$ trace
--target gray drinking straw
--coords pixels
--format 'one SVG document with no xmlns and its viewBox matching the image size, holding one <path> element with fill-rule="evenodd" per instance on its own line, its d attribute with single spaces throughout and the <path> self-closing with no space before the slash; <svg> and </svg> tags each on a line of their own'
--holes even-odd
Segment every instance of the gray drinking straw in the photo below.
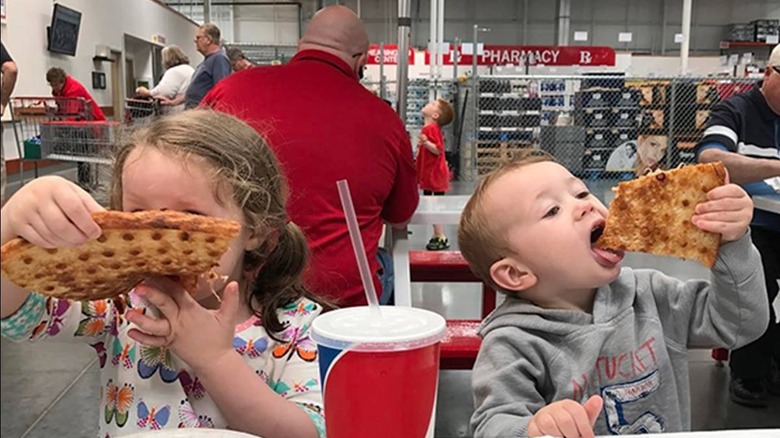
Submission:
<svg viewBox="0 0 780 438">
<path fill-rule="evenodd" d="M 375 289 L 362 239 L 347 180 L 339 180 L 337 183 L 339 194 L 342 206 L 347 222 L 350 238 L 357 261 L 360 274 L 369 306 L 374 311 L 381 317 L 380 307 Z"/>
</svg>

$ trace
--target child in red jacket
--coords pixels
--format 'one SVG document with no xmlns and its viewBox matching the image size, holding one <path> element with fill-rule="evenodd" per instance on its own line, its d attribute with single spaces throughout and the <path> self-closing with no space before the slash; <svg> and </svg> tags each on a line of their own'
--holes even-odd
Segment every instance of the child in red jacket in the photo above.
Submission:
<svg viewBox="0 0 780 438">
<path fill-rule="evenodd" d="M 425 195 L 443 195 L 449 188 L 450 173 L 445 157 L 444 140 L 441 128 L 452 122 L 454 115 L 453 109 L 449 102 L 442 99 L 438 99 L 427 104 L 422 110 L 424 121 L 424 126 L 418 138 L 417 170 L 419 185 Z M 434 234 L 426 246 L 427 250 L 444 250 L 449 248 L 449 243 L 441 225 L 433 225 Z"/>
</svg>

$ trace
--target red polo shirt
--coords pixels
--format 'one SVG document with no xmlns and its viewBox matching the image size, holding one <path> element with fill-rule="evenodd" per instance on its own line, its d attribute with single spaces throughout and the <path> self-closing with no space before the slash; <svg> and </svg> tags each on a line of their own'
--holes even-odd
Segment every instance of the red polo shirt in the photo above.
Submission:
<svg viewBox="0 0 780 438">
<path fill-rule="evenodd" d="M 312 291 L 334 299 L 341 305 L 358 305 L 366 302 L 338 193 L 336 182 L 341 179 L 348 180 L 372 273 L 379 270 L 376 253 L 384 221 L 401 224 L 411 217 L 418 203 L 416 175 L 409 138 L 400 119 L 387 104 L 364 88 L 345 62 L 333 55 L 315 50 L 300 51 L 287 65 L 252 68 L 236 73 L 221 81 L 207 95 L 201 103 L 242 118 L 264 135 L 277 156 L 288 179 L 291 190 L 287 209 L 290 219 L 303 229 L 312 252 L 312 261 L 306 276 L 307 284 Z M 381 294 L 381 285 L 375 277 L 374 285 Z"/>
<path fill-rule="evenodd" d="M 67 75 L 62 90 L 58 93 L 51 93 L 55 97 L 80 98 L 84 98 L 87 103 L 91 108 L 92 112 L 92 120 L 97 121 L 105 121 L 106 118 L 99 106 L 83 85 L 75 79 L 69 75 Z M 75 113 L 80 112 L 80 108 L 59 108 L 63 111 L 70 113 Z"/>
<path fill-rule="evenodd" d="M 435 155 L 423 145 L 418 145 L 417 168 L 420 189 L 435 192 L 445 192 L 449 190 L 449 183 L 450 175 L 448 165 L 446 161 L 443 134 L 439 125 L 434 122 L 422 128 L 421 133 L 425 135 L 429 141 L 435 144 L 439 154 Z"/>
</svg>

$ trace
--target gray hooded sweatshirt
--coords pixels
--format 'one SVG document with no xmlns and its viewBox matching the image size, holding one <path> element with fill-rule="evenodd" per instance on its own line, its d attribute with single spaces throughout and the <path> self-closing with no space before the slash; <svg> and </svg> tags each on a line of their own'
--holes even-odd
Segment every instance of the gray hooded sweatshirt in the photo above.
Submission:
<svg viewBox="0 0 780 438">
<path fill-rule="evenodd" d="M 592 314 L 577 311 L 544 309 L 510 295 L 483 323 L 480 332 L 483 342 L 471 377 L 476 409 L 470 423 L 476 437 L 524 437 L 532 415 L 554 401 L 572 399 L 581 403 L 593 395 L 602 395 L 604 407 L 594 426 L 596 435 L 686 431 L 690 429 L 690 409 L 688 348 L 741 347 L 758 338 L 768 327 L 768 303 L 760 257 L 747 233 L 742 239 L 722 245 L 709 282 L 702 280 L 681 281 L 653 270 L 623 269 L 617 280 L 596 290 Z"/>
</svg>

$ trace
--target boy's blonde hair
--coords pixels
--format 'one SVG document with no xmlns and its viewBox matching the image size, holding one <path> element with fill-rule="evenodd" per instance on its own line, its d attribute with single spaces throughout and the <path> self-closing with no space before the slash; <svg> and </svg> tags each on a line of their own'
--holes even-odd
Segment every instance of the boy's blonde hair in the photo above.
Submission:
<svg viewBox="0 0 780 438">
<path fill-rule="evenodd" d="M 270 237 L 255 250 L 244 252 L 244 272 L 249 274 L 250 283 L 246 297 L 250 308 L 262 321 L 269 334 L 281 332 L 284 328 L 278 318 L 277 309 L 304 296 L 310 296 L 300 279 L 308 258 L 308 246 L 302 231 L 293 223 L 288 221 L 285 208 L 287 199 L 287 185 L 274 155 L 262 137 L 251 127 L 233 116 L 209 110 L 195 109 L 158 119 L 136 133 L 118 147 L 115 157 L 111 189 L 111 208 L 122 210 L 122 171 L 131 152 L 138 146 L 148 147 L 179 158 L 184 162 L 194 159 L 204 162 L 213 172 L 213 195 L 220 204 L 225 206 L 232 201 L 241 209 L 246 228 Z"/>
<path fill-rule="evenodd" d="M 454 110 L 451 104 L 447 101 L 443 99 L 437 99 L 438 106 L 439 112 L 439 116 L 436 120 L 437 124 L 442 127 L 447 125 L 453 121 L 454 117 Z"/>
<path fill-rule="evenodd" d="M 467 203 L 462 213 L 458 229 L 458 245 L 463 256 L 469 264 L 470 268 L 475 275 L 497 291 L 501 288 L 494 282 L 490 274 L 490 269 L 493 264 L 510 254 L 510 250 L 505 244 L 504 230 L 499 230 L 490 223 L 492 218 L 484 209 L 484 200 L 487 190 L 501 177 L 513 171 L 528 165 L 541 162 L 555 162 L 554 158 L 542 150 L 534 148 L 521 153 L 510 162 L 502 165 L 484 177 L 479 183 L 475 191 Z"/>
</svg>

